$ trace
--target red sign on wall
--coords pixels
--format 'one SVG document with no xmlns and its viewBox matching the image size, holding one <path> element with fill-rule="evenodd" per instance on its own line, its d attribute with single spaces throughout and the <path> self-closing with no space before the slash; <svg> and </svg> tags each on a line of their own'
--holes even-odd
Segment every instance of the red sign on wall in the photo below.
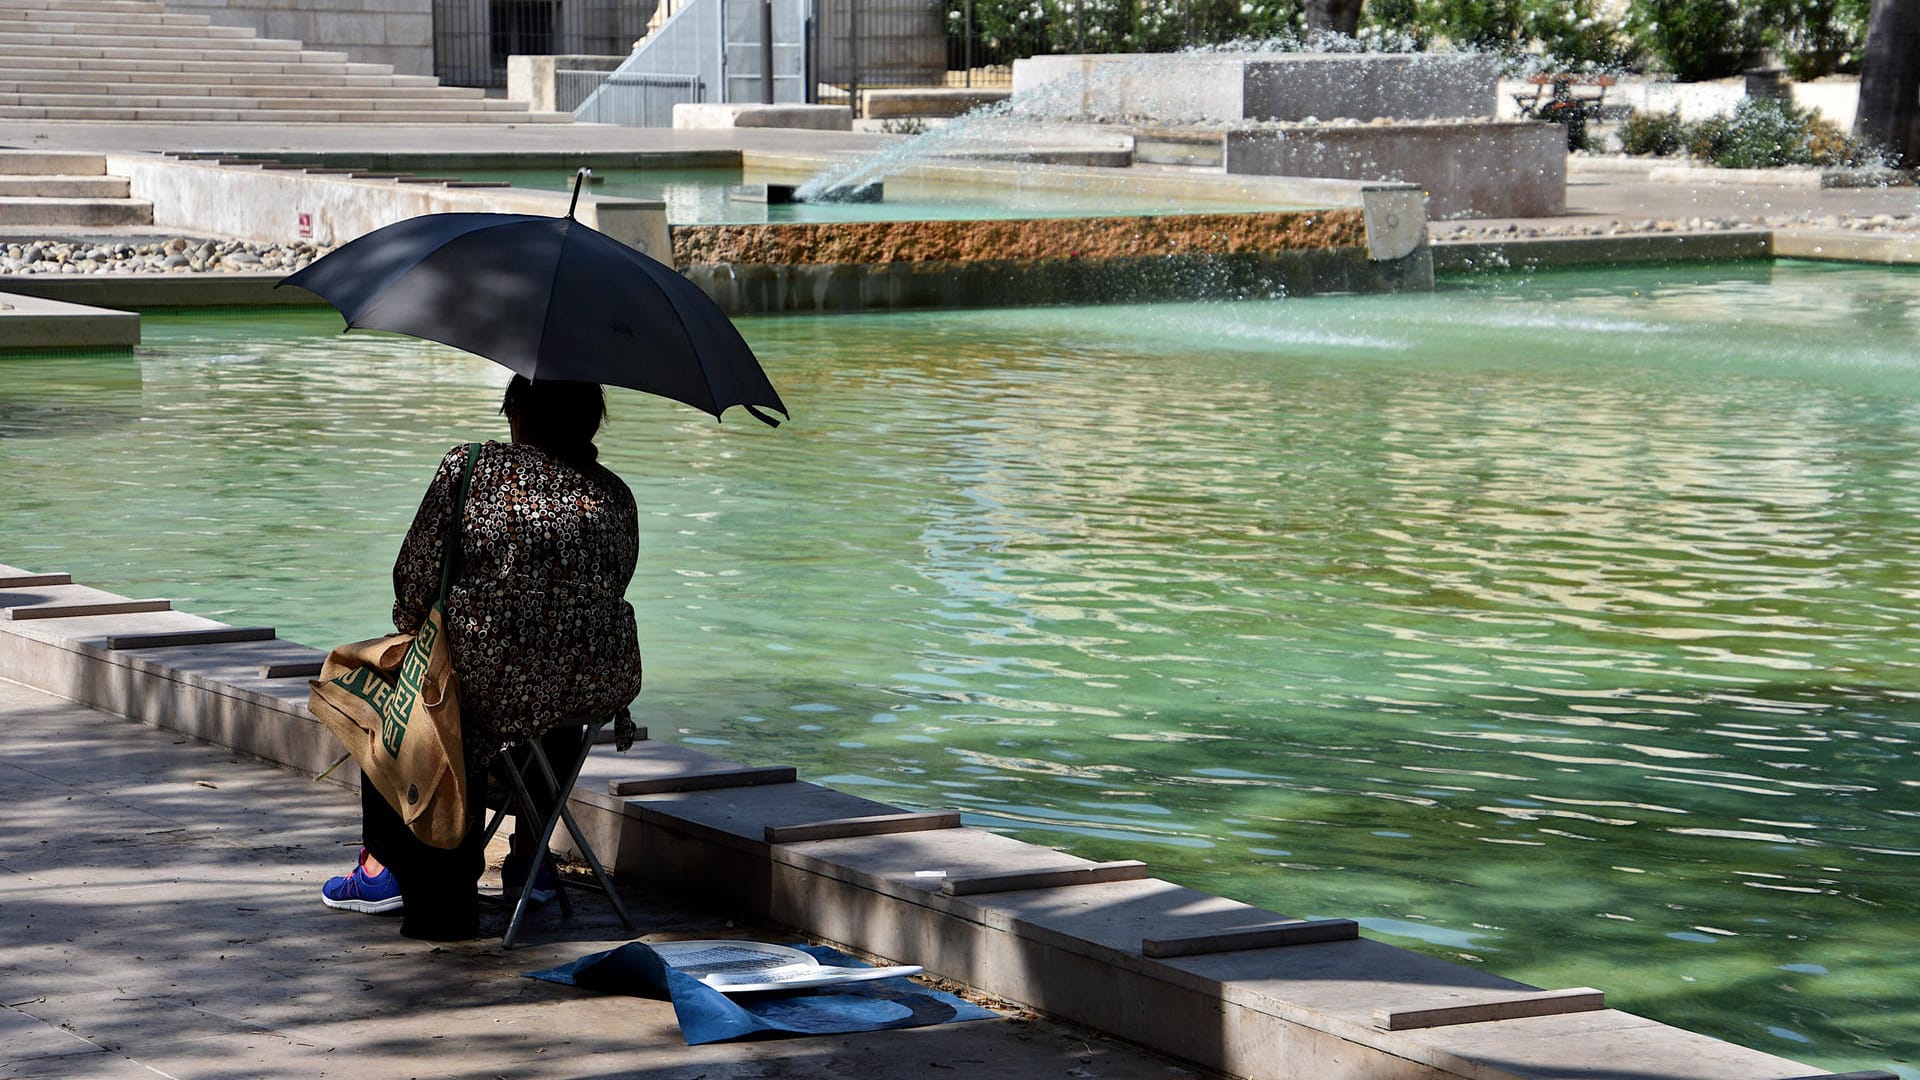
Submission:
<svg viewBox="0 0 1920 1080">
<path fill-rule="evenodd" d="M 297 220 L 298 236 L 303 237 L 309 237 L 313 236 L 312 215 L 308 212 L 297 212 Z"/>
</svg>

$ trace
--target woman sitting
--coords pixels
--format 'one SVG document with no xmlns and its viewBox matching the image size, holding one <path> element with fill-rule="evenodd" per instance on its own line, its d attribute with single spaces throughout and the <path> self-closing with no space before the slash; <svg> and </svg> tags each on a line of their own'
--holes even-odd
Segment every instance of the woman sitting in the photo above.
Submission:
<svg viewBox="0 0 1920 1080">
<path fill-rule="evenodd" d="M 403 911 L 403 935 L 434 940 L 462 940 L 477 935 L 479 880 L 485 861 L 482 838 L 489 766 L 502 748 L 541 738 L 558 776 L 571 774 L 580 719 L 614 716 L 622 750 L 634 730 L 624 711 L 642 685 L 634 612 L 623 597 L 638 560 L 637 508 L 629 488 L 598 462 L 593 439 L 605 417 L 604 394 L 598 384 L 530 380 L 515 375 L 500 407 L 508 420 L 512 443 L 486 442 L 478 450 L 460 524 L 457 560 L 444 611 L 459 690 L 469 798 L 467 839 L 453 851 L 421 843 L 371 784 L 362 784 L 364 849 L 354 871 L 326 882 L 322 898 L 329 907 L 366 912 Z M 467 454 L 464 444 L 446 454 L 418 510 L 394 567 L 394 623 L 401 632 L 415 632 L 426 619 L 440 584 L 443 541 Z M 536 886 L 530 877 L 546 863 L 530 829 L 517 829 L 505 876 L 508 889 Z"/>
</svg>

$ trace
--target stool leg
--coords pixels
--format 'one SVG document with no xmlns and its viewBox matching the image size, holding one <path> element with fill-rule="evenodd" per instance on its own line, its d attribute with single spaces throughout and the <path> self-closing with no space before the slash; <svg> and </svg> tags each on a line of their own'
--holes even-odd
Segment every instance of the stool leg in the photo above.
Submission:
<svg viewBox="0 0 1920 1080">
<path fill-rule="evenodd" d="M 515 799 L 539 835 L 534 849 L 538 860 L 551 864 L 550 840 L 557 825 L 564 821 L 576 847 L 587 862 L 597 883 L 626 930 L 634 931 L 634 925 L 595 852 L 568 808 L 567 801 L 601 728 L 603 722 L 583 724 L 582 744 L 564 784 L 560 782 L 538 740 L 526 744 L 527 755 L 525 765 L 505 769 Z M 525 772 L 536 768 L 550 790 L 558 793 L 553 811 L 544 815 L 537 809 L 525 779 Z M 532 894 L 530 872 L 503 939 L 503 947 L 512 947 Z M 556 891 L 565 916 L 570 917 L 573 911 L 563 886 Z"/>
<path fill-rule="evenodd" d="M 503 947 L 511 947 L 532 897 L 532 886 L 538 862 L 547 858 L 546 846 L 555 823 L 554 817 L 540 813 L 521 775 L 521 769 L 510 765 L 504 770 L 518 808 L 517 812 L 526 814 L 541 838 L 535 849 L 537 853 L 534 867 L 530 867 L 527 881 L 523 883 L 520 895 L 503 938 Z M 538 754 L 538 744 L 529 744 L 532 752 Z"/>
<path fill-rule="evenodd" d="M 561 799 L 557 810 L 580 853 L 588 863 L 595 880 L 615 912 L 625 930 L 631 932 L 636 929 L 608 876 L 567 805 L 566 799 Z M 583 742 L 567 788 L 571 791 L 606 721 L 587 724 L 582 735 Z"/>
</svg>

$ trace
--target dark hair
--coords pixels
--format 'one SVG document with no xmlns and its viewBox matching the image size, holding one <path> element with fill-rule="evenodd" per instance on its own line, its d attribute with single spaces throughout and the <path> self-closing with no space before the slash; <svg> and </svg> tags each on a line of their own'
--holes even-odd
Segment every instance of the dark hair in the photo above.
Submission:
<svg viewBox="0 0 1920 1080">
<path fill-rule="evenodd" d="M 606 416 L 604 390 L 596 383 L 549 380 L 533 381 L 516 374 L 507 386 L 500 408 L 502 414 L 519 423 L 520 435 L 524 441 L 563 459 L 591 462 L 598 457 L 593 439 Z"/>
</svg>

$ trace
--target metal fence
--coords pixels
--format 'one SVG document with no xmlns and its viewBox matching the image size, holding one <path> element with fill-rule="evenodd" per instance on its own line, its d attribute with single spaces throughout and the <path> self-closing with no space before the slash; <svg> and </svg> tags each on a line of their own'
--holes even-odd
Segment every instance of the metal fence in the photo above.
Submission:
<svg viewBox="0 0 1920 1080">
<path fill-rule="evenodd" d="M 632 127 L 671 127 L 673 105 L 683 103 L 698 103 L 704 100 L 704 89 L 697 75 L 560 71 L 556 75 L 555 108 L 573 112 L 576 120 Z"/>
<path fill-rule="evenodd" d="M 573 111 L 577 120 L 635 126 L 671 126 L 674 104 L 701 102 L 802 102 L 807 100 L 806 34 L 809 0 L 692 0 L 669 18 L 625 63 L 584 94 Z"/>
<path fill-rule="evenodd" d="M 1262 33 L 1299 22 L 1290 0 L 916 0 L 691 0 L 665 23 L 620 70 L 622 78 L 601 77 L 606 115 L 655 118 L 668 125 L 673 102 L 758 101 L 848 103 L 860 110 L 862 90 L 891 87 L 1010 86 L 1013 60 L 1049 53 L 1167 50 Z M 504 87 L 508 55 L 579 52 L 569 21 L 579 21 L 584 0 L 434 0 L 436 73 L 448 85 Z M 595 91 L 557 89 L 557 108 L 594 100 Z M 597 79 L 590 72 L 570 72 L 566 77 L 580 85 Z"/>
</svg>

